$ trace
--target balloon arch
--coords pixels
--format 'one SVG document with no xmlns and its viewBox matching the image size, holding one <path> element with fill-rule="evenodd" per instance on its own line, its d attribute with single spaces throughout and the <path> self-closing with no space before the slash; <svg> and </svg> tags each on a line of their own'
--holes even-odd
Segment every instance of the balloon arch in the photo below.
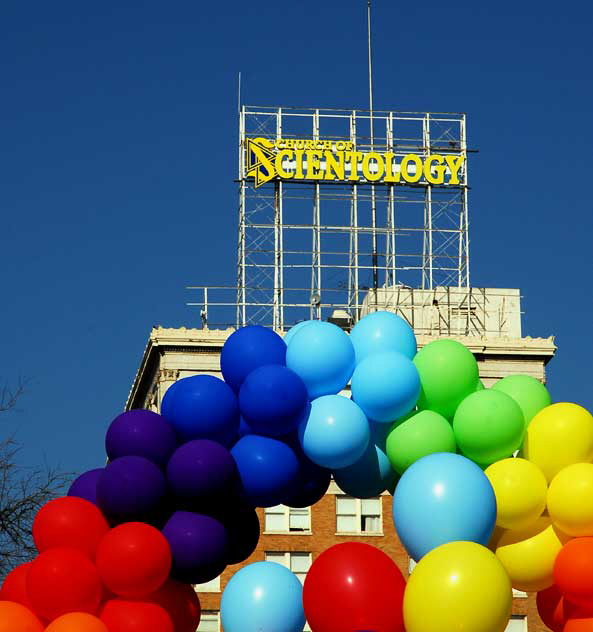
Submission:
<svg viewBox="0 0 593 632">
<path fill-rule="evenodd" d="M 547 389 L 534 378 L 514 374 L 485 389 L 479 379 L 477 362 L 471 352 L 456 340 L 436 339 L 418 351 L 414 333 L 404 320 L 392 313 L 378 311 L 360 320 L 349 335 L 329 322 L 307 321 L 295 326 L 284 338 L 258 325 L 241 328 L 228 337 L 220 355 L 223 380 L 203 374 L 178 380 L 165 394 L 160 415 L 146 410 L 127 411 L 112 421 L 105 438 L 108 465 L 82 474 L 72 485 L 67 496 L 50 501 L 37 514 L 32 529 L 38 557 L 8 573 L 0 592 L 0 632 L 195 632 L 200 620 L 200 603 L 191 585 L 215 579 L 229 565 L 242 563 L 255 551 L 261 530 L 255 507 L 309 507 L 325 495 L 332 476 L 343 491 L 357 498 L 374 497 L 389 489 L 393 496 L 393 519 L 400 541 L 417 564 L 407 581 L 392 559 L 374 546 L 352 542 L 336 544 L 316 557 L 303 585 L 289 569 L 271 562 L 249 563 L 234 574 L 222 593 L 221 618 L 225 632 L 300 632 L 306 619 L 314 632 L 503 632 L 510 618 L 513 588 L 537 592 L 538 610 L 546 625 L 556 632 L 593 631 L 593 416 L 575 403 L 552 403 Z M 351 397 L 341 394 L 351 383 Z"/>
</svg>

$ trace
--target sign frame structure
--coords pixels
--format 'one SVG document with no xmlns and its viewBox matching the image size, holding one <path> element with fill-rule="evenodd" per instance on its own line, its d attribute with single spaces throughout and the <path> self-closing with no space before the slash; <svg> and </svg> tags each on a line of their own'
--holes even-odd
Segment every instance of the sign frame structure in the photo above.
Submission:
<svg viewBox="0 0 593 632">
<path fill-rule="evenodd" d="M 239 226 L 237 260 L 236 325 L 261 324 L 281 330 L 305 318 L 326 318 L 337 310 L 355 323 L 381 291 L 407 289 L 432 290 L 441 287 L 469 288 L 468 183 L 466 125 L 466 114 L 296 108 L 242 105 L 239 112 Z"/>
</svg>

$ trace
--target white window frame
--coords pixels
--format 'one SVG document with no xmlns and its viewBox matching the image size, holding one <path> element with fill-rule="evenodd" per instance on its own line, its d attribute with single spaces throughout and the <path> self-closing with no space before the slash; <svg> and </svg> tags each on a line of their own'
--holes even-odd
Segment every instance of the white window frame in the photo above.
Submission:
<svg viewBox="0 0 593 632">
<path fill-rule="evenodd" d="M 216 629 L 220 632 L 221 628 L 220 616 L 220 612 L 218 611 L 203 610 L 201 614 L 201 619 L 200 624 L 195 632 L 200 632 L 200 627 L 204 619 L 204 615 L 213 617 L 211 621 L 215 620 L 217 625 Z"/>
<path fill-rule="evenodd" d="M 523 591 L 514 588 L 513 587 L 512 592 L 514 598 L 528 598 L 528 596 L 529 596 L 527 592 Z"/>
<path fill-rule="evenodd" d="M 360 499 L 352 497 L 346 494 L 335 494 L 336 531 L 334 535 L 351 535 L 376 537 L 377 536 L 384 536 L 383 527 L 383 516 L 382 497 L 380 496 L 369 499 Z M 338 524 L 338 499 L 343 498 L 351 499 L 355 501 L 355 515 L 356 524 L 359 525 L 359 530 L 351 531 L 338 531 Z M 363 519 L 362 506 L 363 500 L 379 500 L 379 531 L 363 531 L 362 526 Z"/>
<path fill-rule="evenodd" d="M 528 619 L 527 615 L 520 615 L 514 614 L 510 616 L 509 625 L 511 620 L 518 620 L 523 622 L 523 628 L 522 632 L 528 632 Z M 507 629 L 508 631 L 508 627 L 507 625 Z"/>
<path fill-rule="evenodd" d="M 198 593 L 217 593 L 221 592 L 220 585 L 220 576 L 219 576 L 208 582 L 197 584 L 194 585 L 194 590 Z"/>
<path fill-rule="evenodd" d="M 293 508 L 283 505 L 278 505 L 276 506 L 264 509 L 264 529 L 263 533 L 268 534 L 277 534 L 279 533 L 291 535 L 312 535 L 311 522 L 311 508 Z M 290 529 L 290 523 L 291 513 L 305 510 L 307 513 L 308 525 L 308 529 Z M 266 518 L 268 513 L 272 513 L 271 510 L 275 510 L 273 515 L 278 515 L 282 514 L 282 530 L 271 530 L 266 527 Z M 283 512 L 276 511 L 281 508 Z"/>
<path fill-rule="evenodd" d="M 294 573 L 298 578 L 301 573 L 297 574 L 292 567 L 292 556 L 308 556 L 310 569 L 312 562 L 312 555 L 310 551 L 265 551 L 265 560 L 281 564 Z M 278 560 L 279 556 L 283 556 L 283 561 Z M 273 555 L 276 559 L 270 559 Z"/>
</svg>

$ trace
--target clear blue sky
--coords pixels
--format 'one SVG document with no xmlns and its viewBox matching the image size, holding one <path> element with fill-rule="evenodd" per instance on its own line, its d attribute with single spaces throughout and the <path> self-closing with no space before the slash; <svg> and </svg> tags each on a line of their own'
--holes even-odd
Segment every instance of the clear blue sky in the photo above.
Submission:
<svg viewBox="0 0 593 632">
<path fill-rule="evenodd" d="M 0 213 L 0 268 L 2 275 L 0 378 L 13 384 L 21 375 L 30 378 L 27 394 L 1 431 L 15 430 L 25 446 L 21 459 L 29 465 L 41 459 L 78 471 L 102 464 L 104 430 L 122 408 L 152 324 L 196 325 L 200 315 L 185 306 L 187 284 L 228 284 L 234 282 L 236 241 L 237 73 L 243 71 L 243 102 L 260 104 L 366 108 L 365 0 L 305 0 L 295 3 L 106 0 L 98 4 L 71 0 L 20 2 L 6 0 L 0 10 Z M 585 1 L 418 2 L 374 0 L 376 108 L 467 112 L 470 144 L 480 150 L 470 163 L 472 285 L 522 288 L 526 335 L 555 336 L 560 350 L 548 369 L 553 399 L 575 401 L 593 409 L 591 358 L 593 354 L 591 271 L 592 199 L 590 194 L 593 102 L 591 31 L 593 8 Z"/>
</svg>

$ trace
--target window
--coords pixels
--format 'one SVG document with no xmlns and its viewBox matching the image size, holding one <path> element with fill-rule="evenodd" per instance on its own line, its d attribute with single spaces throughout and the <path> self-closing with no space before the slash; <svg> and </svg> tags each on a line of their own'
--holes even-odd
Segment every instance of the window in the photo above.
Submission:
<svg viewBox="0 0 593 632">
<path fill-rule="evenodd" d="M 528 593 L 514 588 L 512 589 L 513 597 L 516 598 L 528 598 Z"/>
<path fill-rule="evenodd" d="M 219 577 L 204 583 L 194 585 L 195 591 L 199 593 L 206 592 L 220 592 L 220 575 Z"/>
<path fill-rule="evenodd" d="M 380 497 L 367 499 L 358 499 L 345 495 L 336 495 L 336 503 L 337 533 L 378 534 L 382 534 L 382 506 Z"/>
<path fill-rule="evenodd" d="M 200 623 L 198 627 L 196 632 L 219 632 L 220 628 L 219 621 L 219 615 L 218 611 L 202 611 L 201 616 Z"/>
<path fill-rule="evenodd" d="M 311 554 L 307 552 L 266 552 L 265 556 L 266 561 L 278 563 L 284 566 L 292 571 L 302 583 L 304 583 L 305 577 L 312 563 Z"/>
<path fill-rule="evenodd" d="M 408 567 L 408 573 L 411 574 L 417 564 L 417 562 L 411 558 L 409 558 Z"/>
<path fill-rule="evenodd" d="M 505 632 L 528 632 L 527 617 L 523 615 L 512 615 L 510 620 L 506 628 Z"/>
<path fill-rule="evenodd" d="M 299 533 L 310 533 L 311 529 L 311 520 L 310 507 L 304 508 L 292 508 L 282 505 L 278 505 L 270 508 L 266 508 L 264 512 L 265 519 L 264 532 Z"/>
</svg>

